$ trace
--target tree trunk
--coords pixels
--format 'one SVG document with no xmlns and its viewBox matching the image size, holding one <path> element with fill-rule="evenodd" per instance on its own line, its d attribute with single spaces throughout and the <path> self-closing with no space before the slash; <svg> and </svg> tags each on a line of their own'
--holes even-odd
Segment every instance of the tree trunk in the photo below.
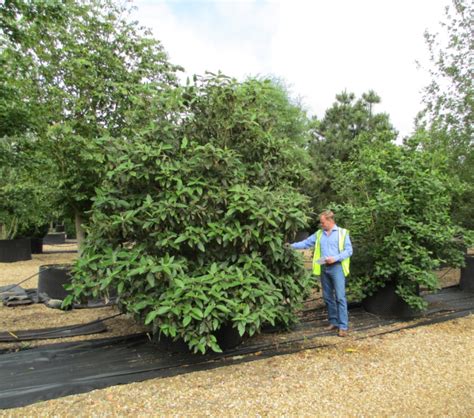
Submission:
<svg viewBox="0 0 474 418">
<path fill-rule="evenodd" d="M 85 232 L 83 226 L 82 227 L 83 221 L 83 215 L 81 211 L 75 210 L 75 219 L 76 235 L 78 246 L 78 250 L 80 253 L 83 242 L 84 242 L 85 237 Z"/>
</svg>

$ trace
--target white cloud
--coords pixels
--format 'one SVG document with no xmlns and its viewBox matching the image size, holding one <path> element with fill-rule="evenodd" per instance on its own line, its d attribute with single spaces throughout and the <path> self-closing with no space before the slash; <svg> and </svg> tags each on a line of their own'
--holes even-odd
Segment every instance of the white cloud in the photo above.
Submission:
<svg viewBox="0 0 474 418">
<path fill-rule="evenodd" d="M 138 8 L 136 17 L 141 24 L 152 29 L 155 35 L 163 44 L 172 62 L 183 66 L 189 75 L 206 71 L 216 72 L 220 70 L 226 74 L 240 78 L 245 75 L 255 74 L 269 71 L 262 68 L 262 57 L 265 53 L 261 51 L 262 44 L 260 35 L 255 33 L 255 29 L 264 18 L 261 6 L 256 8 L 250 1 L 245 1 L 236 5 L 229 2 L 222 2 L 219 7 L 210 8 L 211 2 L 190 2 L 189 6 L 201 5 L 198 15 L 186 14 L 179 15 L 175 13 L 172 2 L 153 1 L 149 0 L 133 2 Z M 183 7 L 188 3 L 184 2 Z"/>
<path fill-rule="evenodd" d="M 449 0 L 384 0 L 323 0 L 305 1 L 301 0 L 261 1 L 163 1 L 141 0 L 134 3 L 138 8 L 137 17 L 142 24 L 153 29 L 155 36 L 163 42 L 172 62 L 184 66 L 189 74 L 220 71 L 241 79 L 248 75 L 271 74 L 284 79 L 291 87 L 294 95 L 301 96 L 308 110 L 322 117 L 325 110 L 334 102 L 335 94 L 345 89 L 359 95 L 371 88 L 382 97 L 382 104 L 376 109 L 388 112 L 396 128 L 404 135 L 410 133 L 416 112 L 421 109 L 421 89 L 429 83 L 425 74 L 417 70 L 415 60 L 426 60 L 427 50 L 422 34 L 426 28 L 435 29 Z"/>
</svg>

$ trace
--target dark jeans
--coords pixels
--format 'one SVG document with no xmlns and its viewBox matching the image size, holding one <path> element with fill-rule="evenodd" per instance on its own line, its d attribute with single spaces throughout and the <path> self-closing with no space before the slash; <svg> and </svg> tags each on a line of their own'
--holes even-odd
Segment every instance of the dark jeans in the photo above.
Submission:
<svg viewBox="0 0 474 418">
<path fill-rule="evenodd" d="M 348 329 L 348 313 L 345 289 L 345 279 L 340 262 L 335 264 L 322 266 L 322 273 L 321 278 L 323 297 L 328 311 L 328 315 L 330 324 L 337 326 L 339 329 L 346 330 Z"/>
</svg>

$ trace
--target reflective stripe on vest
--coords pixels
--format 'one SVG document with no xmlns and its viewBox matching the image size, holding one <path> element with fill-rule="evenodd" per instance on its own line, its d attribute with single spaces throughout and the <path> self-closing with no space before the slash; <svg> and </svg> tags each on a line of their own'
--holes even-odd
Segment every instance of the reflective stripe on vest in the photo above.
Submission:
<svg viewBox="0 0 474 418">
<path fill-rule="evenodd" d="M 319 229 L 316 234 L 316 241 L 314 250 L 313 263 L 313 274 L 319 276 L 321 275 L 321 265 L 316 262 L 321 258 L 321 238 L 323 231 Z M 344 248 L 345 239 L 348 233 L 348 230 L 342 228 L 338 228 L 338 242 L 339 252 L 342 252 Z M 341 261 L 341 264 L 345 278 L 349 275 L 350 271 L 350 257 L 349 257 Z"/>
</svg>

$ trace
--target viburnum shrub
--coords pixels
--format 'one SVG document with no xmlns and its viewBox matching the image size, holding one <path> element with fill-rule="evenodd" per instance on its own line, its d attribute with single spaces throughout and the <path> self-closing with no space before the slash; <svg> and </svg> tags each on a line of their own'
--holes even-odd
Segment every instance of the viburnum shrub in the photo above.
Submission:
<svg viewBox="0 0 474 418">
<path fill-rule="evenodd" d="M 76 263 L 72 295 L 65 303 L 84 296 L 104 294 L 111 286 L 118 291 L 120 310 L 134 314 L 142 323 L 152 325 L 153 331 L 176 339 L 181 338 L 196 352 L 221 351 L 214 334 L 222 327 L 230 324 L 242 334 L 254 335 L 264 323 L 289 325 L 296 320 L 296 314 L 311 285 L 310 276 L 305 272 L 300 256 L 283 244 L 307 223 L 307 198 L 296 189 L 307 172 L 304 148 L 305 135 L 304 114 L 290 102 L 285 91 L 272 81 L 252 80 L 240 83 L 221 75 L 210 75 L 182 88 L 180 95 L 174 94 L 180 119 L 179 123 L 159 123 L 160 128 L 149 133 L 115 143 L 109 154 L 109 170 L 93 204 L 90 227 L 81 258 Z"/>
<path fill-rule="evenodd" d="M 356 150 L 348 161 L 338 165 L 335 187 L 344 203 L 335 207 L 341 224 L 350 230 L 355 250 L 351 266 L 349 289 L 357 299 L 370 295 L 390 281 L 395 282 L 397 293 L 413 308 L 422 310 L 427 304 L 419 295 L 419 288 L 433 290 L 439 288 L 439 282 L 434 270 L 441 265 L 458 266 L 462 264 L 464 256 L 462 247 L 470 241 L 469 234 L 453 224 L 450 211 L 451 199 L 459 183 L 449 175 L 446 169 L 446 158 L 445 154 L 419 149 L 419 139 L 415 136 L 401 146 L 388 142 L 384 138 L 362 135 L 357 141 Z"/>
</svg>

